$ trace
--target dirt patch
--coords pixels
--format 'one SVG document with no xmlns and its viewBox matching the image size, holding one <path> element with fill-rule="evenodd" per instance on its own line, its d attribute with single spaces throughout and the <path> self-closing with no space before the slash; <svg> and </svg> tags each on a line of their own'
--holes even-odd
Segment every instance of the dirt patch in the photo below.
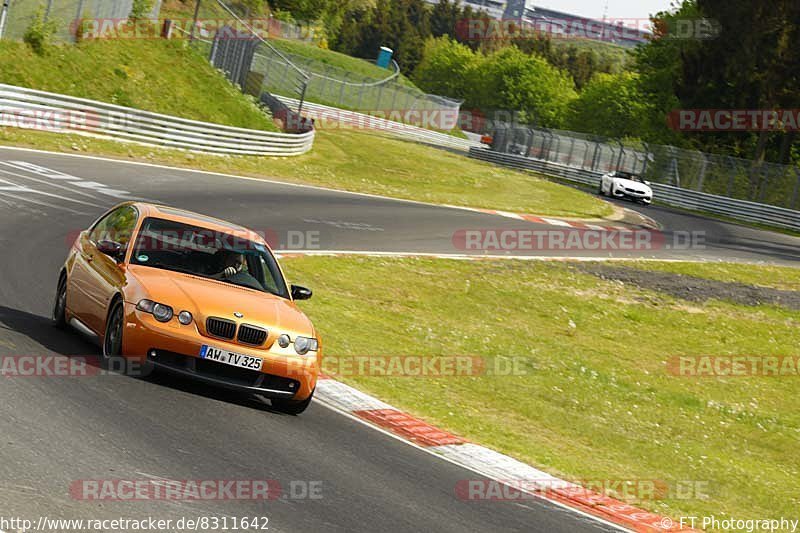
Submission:
<svg viewBox="0 0 800 533">
<path fill-rule="evenodd" d="M 666 272 L 642 270 L 603 263 L 580 263 L 575 267 L 583 272 L 591 274 L 606 280 L 613 280 L 631 284 L 644 289 L 648 289 L 666 293 L 678 298 L 695 302 L 701 302 L 713 299 L 729 301 L 738 304 L 750 306 L 769 305 L 783 306 L 795 310 L 800 310 L 800 291 L 781 290 L 734 282 L 725 282 Z"/>
</svg>

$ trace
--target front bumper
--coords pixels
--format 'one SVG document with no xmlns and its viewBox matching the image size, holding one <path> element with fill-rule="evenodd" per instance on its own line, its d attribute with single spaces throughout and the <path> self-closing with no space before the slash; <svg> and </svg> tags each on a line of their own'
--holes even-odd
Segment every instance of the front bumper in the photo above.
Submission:
<svg viewBox="0 0 800 533">
<path fill-rule="evenodd" d="M 612 195 L 616 198 L 625 198 L 630 199 L 636 201 L 640 201 L 649 204 L 652 200 L 652 194 L 632 192 L 625 189 L 612 189 Z"/>
<path fill-rule="evenodd" d="M 266 350 L 254 349 L 219 339 L 210 339 L 201 335 L 194 323 L 186 326 L 179 324 L 175 318 L 167 323 L 160 323 L 150 315 L 137 310 L 133 304 L 125 303 L 126 322 L 123 337 L 122 352 L 126 358 L 148 364 L 219 387 L 264 395 L 268 397 L 304 400 L 313 392 L 319 374 L 318 365 L 320 354 L 315 358 L 274 354 Z M 262 371 L 249 370 L 200 358 L 199 353 L 204 344 L 263 359 Z"/>
</svg>

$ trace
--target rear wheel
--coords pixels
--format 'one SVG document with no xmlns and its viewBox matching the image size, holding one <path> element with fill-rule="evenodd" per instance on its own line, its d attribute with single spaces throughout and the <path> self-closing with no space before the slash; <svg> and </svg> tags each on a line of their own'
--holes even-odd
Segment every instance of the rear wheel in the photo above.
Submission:
<svg viewBox="0 0 800 533">
<path fill-rule="evenodd" d="M 67 280 L 66 275 L 62 274 L 59 279 L 57 289 L 52 315 L 52 322 L 55 327 L 62 329 L 66 328 L 66 290 Z"/>
<path fill-rule="evenodd" d="M 281 412 L 292 415 L 298 415 L 305 411 L 313 399 L 314 392 L 313 390 L 307 399 L 299 401 L 283 399 L 281 398 L 271 399 L 271 404 L 274 409 Z"/>
<path fill-rule="evenodd" d="M 602 178 L 598 186 L 597 194 L 603 196 L 605 195 L 603 191 L 603 189 Z"/>
</svg>

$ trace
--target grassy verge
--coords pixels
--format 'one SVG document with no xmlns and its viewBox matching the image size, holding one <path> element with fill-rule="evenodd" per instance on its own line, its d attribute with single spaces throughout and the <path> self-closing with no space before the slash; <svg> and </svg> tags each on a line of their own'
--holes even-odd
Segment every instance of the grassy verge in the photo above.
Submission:
<svg viewBox="0 0 800 533">
<path fill-rule="evenodd" d="M 414 143 L 358 132 L 342 130 L 318 132 L 313 151 L 305 155 L 292 158 L 226 157 L 188 153 L 70 135 L 5 128 L 0 128 L 0 143 L 51 150 L 104 155 L 211 171 L 271 178 L 287 181 L 428 202 L 556 216 L 587 217 L 606 216 L 612 212 L 609 205 L 588 194 L 538 178 L 534 175 L 494 166 L 445 151 Z"/>
<path fill-rule="evenodd" d="M 278 130 L 269 116 L 231 84 L 203 58 L 177 41 L 151 40 L 108 40 L 104 41 L 86 41 L 78 45 L 50 46 L 45 55 L 36 55 L 26 44 L 10 41 L 0 41 L 0 70 L 3 83 L 103 101 L 125 106 L 192 119 L 241 127 L 273 131 Z"/>
<path fill-rule="evenodd" d="M 524 375 L 434 378 L 348 376 L 341 379 L 451 431 L 572 480 L 661 480 L 670 491 L 664 499 L 636 501 L 638 505 L 675 516 L 732 515 L 739 518 L 795 517 L 797 509 L 796 481 L 800 466 L 797 451 L 800 438 L 800 397 L 796 394 L 799 377 L 701 378 L 677 377 L 666 372 L 666 362 L 676 355 L 796 355 L 800 337 L 800 314 L 781 308 L 740 306 L 718 301 L 691 303 L 584 274 L 569 264 L 518 262 L 463 262 L 447 260 L 307 257 L 283 260 L 290 278 L 314 288 L 316 297 L 303 305 L 323 335 L 328 357 L 351 355 L 451 355 L 514 356 L 521 359 Z M 693 274 L 714 275 L 708 265 Z M 691 487 L 684 496 L 675 495 L 677 488 Z M 766 275 L 759 267 L 751 267 L 754 275 Z"/>
</svg>

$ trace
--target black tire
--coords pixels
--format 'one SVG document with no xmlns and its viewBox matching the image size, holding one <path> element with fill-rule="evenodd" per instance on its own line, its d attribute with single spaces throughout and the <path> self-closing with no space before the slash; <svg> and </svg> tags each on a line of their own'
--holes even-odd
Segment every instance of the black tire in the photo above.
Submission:
<svg viewBox="0 0 800 533">
<path fill-rule="evenodd" d="M 52 314 L 52 324 L 57 328 L 62 329 L 66 329 L 66 291 L 67 279 L 65 274 L 62 274 L 59 278 Z"/>
<path fill-rule="evenodd" d="M 597 194 L 601 196 L 605 196 L 605 195 L 602 188 L 602 178 L 598 186 Z"/>
<path fill-rule="evenodd" d="M 124 329 L 124 308 L 121 300 L 118 300 L 113 303 L 108 315 L 105 332 L 102 345 L 102 357 L 104 364 L 114 357 L 118 357 L 122 355 L 122 337 Z"/>
<path fill-rule="evenodd" d="M 291 400 L 276 398 L 271 400 L 271 404 L 274 409 L 283 413 L 291 415 L 298 415 L 304 412 L 308 408 L 313 398 L 314 392 L 313 390 L 307 399 L 300 401 Z"/>
</svg>

